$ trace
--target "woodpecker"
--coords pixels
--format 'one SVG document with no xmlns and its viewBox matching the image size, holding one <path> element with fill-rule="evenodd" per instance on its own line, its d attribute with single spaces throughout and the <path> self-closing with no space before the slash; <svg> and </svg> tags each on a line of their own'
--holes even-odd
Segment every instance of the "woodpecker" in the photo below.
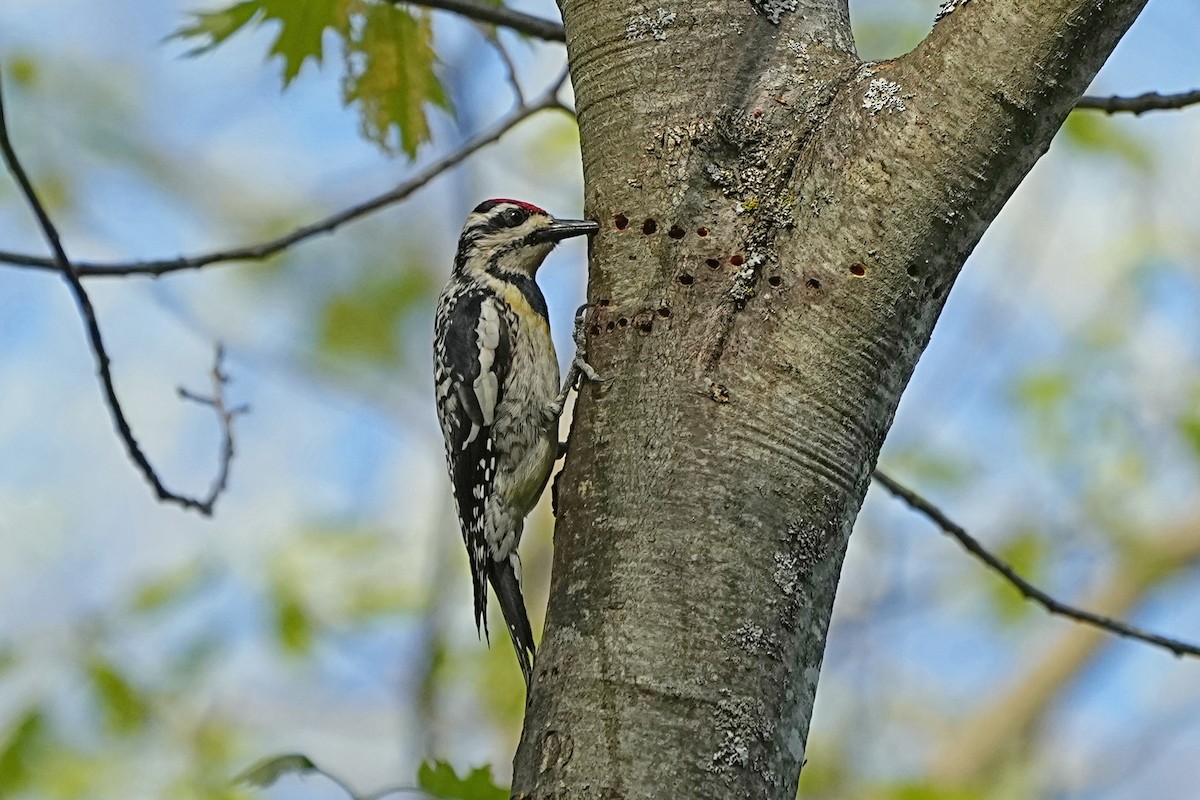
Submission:
<svg viewBox="0 0 1200 800">
<path fill-rule="evenodd" d="M 435 317 L 434 348 L 436 403 L 461 530 L 471 565 L 476 626 L 487 636 L 487 585 L 494 587 L 527 687 L 531 680 L 535 645 L 520 586 L 520 563 L 517 551 L 525 518 L 539 499 L 558 454 L 558 422 L 567 393 L 581 374 L 598 379 L 578 350 L 560 390 L 558 362 L 550 332 L 546 302 L 535 280 L 536 272 L 555 245 L 566 238 L 597 233 L 600 225 L 586 220 L 557 220 L 535 205 L 508 199 L 492 199 L 479 204 L 468 216 L 460 237 L 450 279 L 439 298 Z M 576 318 L 576 345 L 582 346 L 582 307 Z"/>
</svg>

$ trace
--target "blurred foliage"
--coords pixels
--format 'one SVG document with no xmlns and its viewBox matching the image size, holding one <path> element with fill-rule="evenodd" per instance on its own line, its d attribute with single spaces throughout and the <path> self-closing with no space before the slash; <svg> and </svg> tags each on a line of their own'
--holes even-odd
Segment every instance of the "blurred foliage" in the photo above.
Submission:
<svg viewBox="0 0 1200 800">
<path fill-rule="evenodd" d="M 306 756 L 302 754 L 286 754 L 264 758 L 257 762 L 233 779 L 235 783 L 241 783 L 258 788 L 268 788 L 283 776 L 293 774 L 302 775 L 317 771 L 316 765 Z"/>
<path fill-rule="evenodd" d="M 236 736 L 229 722 L 211 717 L 202 717 L 189 729 L 184 731 L 183 752 L 187 757 L 186 766 L 169 787 L 163 796 L 183 800 L 249 800 L 253 795 L 231 780 L 233 764 L 239 749 L 235 745 Z"/>
<path fill-rule="evenodd" d="M 307 61 L 323 64 L 325 33 L 338 37 L 344 57 L 343 102 L 358 107 L 363 135 L 388 152 L 402 151 L 411 159 L 420 145 L 431 138 L 425 105 L 433 105 L 450 112 L 450 101 L 433 69 L 437 60 L 432 44 L 432 30 L 427 11 L 412 11 L 394 4 L 364 0 L 246 0 L 218 11 L 193 13 L 191 22 L 178 29 L 171 38 L 197 42 L 190 55 L 207 53 L 250 24 L 275 23 L 277 34 L 267 56 L 282 58 L 282 83 L 285 88 L 296 79 Z"/>
<path fill-rule="evenodd" d="M 320 352 L 336 362 L 352 359 L 363 361 L 378 367 L 395 366 L 402 353 L 398 343 L 399 325 L 409 313 L 422 307 L 433 295 L 435 288 L 431 275 L 427 271 L 410 265 L 403 269 L 396 269 L 390 265 L 374 269 L 359 270 L 355 283 L 331 294 L 326 301 L 317 328 L 317 345 Z"/>
<path fill-rule="evenodd" d="M 13 666 L 17 663 L 17 648 L 13 645 L 5 643 L 0 645 L 0 679 Z"/>
<path fill-rule="evenodd" d="M 1126 132 L 1125 127 L 1131 121 L 1117 119 L 1097 113 L 1074 113 L 1068 117 L 1062 129 L 1062 135 L 1069 143 L 1082 152 L 1116 159 L 1138 172 L 1149 173 L 1155 166 L 1153 152 L 1137 135 Z"/>
<path fill-rule="evenodd" d="M 275 555 L 267 568 L 271 577 L 269 596 L 276 638 L 282 649 L 293 655 L 306 655 L 320 631 L 345 628 L 377 621 L 385 616 L 416 612 L 421 606 L 420 590 L 404 579 L 412 573 L 406 566 L 407 556 L 389 531 L 369 529 L 328 527 L 298 533 L 285 549 Z"/>
<path fill-rule="evenodd" d="M 516 657 L 511 641 L 502 624 L 502 619 L 490 625 L 494 633 L 486 654 L 475 670 L 475 683 L 489 716 L 503 727 L 519 731 L 525 709 L 525 688 L 520 673 L 512 668 Z"/>
<path fill-rule="evenodd" d="M 556 113 L 545 118 L 545 124 L 539 136 L 530 140 L 526 149 L 526 157 L 529 163 L 546 163 L 549 169 L 559 165 L 569 165 L 578 158 L 580 143 L 578 126 L 572 117 L 566 114 Z"/>
<path fill-rule="evenodd" d="M 91 656 L 85 667 L 107 726 L 114 734 L 129 735 L 140 732 L 147 723 L 151 714 L 150 702 L 113 663 L 98 656 Z"/>
<path fill-rule="evenodd" d="M 510 796 L 508 790 L 498 787 L 493 783 L 490 767 L 481 767 L 473 769 L 461 779 L 452 766 L 444 761 L 427 762 L 421 764 L 417 775 L 419 788 L 429 795 L 446 800 L 506 800 Z"/>
<path fill-rule="evenodd" d="M 1183 439 L 1189 447 L 1196 460 L 1200 464 L 1200 387 L 1193 391 L 1190 400 L 1180 414 L 1178 420 L 1178 429 Z"/>
<path fill-rule="evenodd" d="M 283 650 L 294 655 L 306 655 L 312 646 L 314 622 L 301 598 L 298 585 L 286 579 L 277 579 L 272 583 L 270 597 L 274 612 L 274 628 L 277 641 Z"/>
<path fill-rule="evenodd" d="M 856 48 L 863 60 L 880 60 L 898 57 L 915 47 L 932 28 L 936 4 L 931 5 L 927 0 L 857 0 L 851 18 L 855 39 Z"/>
<path fill-rule="evenodd" d="M 1032 441 L 1044 455 L 1061 456 L 1068 454 L 1070 441 L 1065 428 L 1070 422 L 1063 417 L 1071 413 L 1067 401 L 1075 386 L 1074 379 L 1061 367 L 1056 365 L 1034 369 L 1019 377 L 1012 389 L 1013 399 L 1026 410 L 1024 415 L 1033 432 Z"/>
<path fill-rule="evenodd" d="M 830 798 L 842 796 L 852 780 L 853 775 L 836 739 L 827 731 L 811 731 L 805 752 L 806 760 L 801 773 L 796 797 L 809 798 Z"/>
<path fill-rule="evenodd" d="M 130 610 L 139 613 L 151 613 L 164 610 L 189 599 L 211 582 L 214 577 L 214 569 L 211 563 L 199 561 L 191 561 L 150 579 L 136 590 L 130 603 Z"/>
<path fill-rule="evenodd" d="M 961 456 L 957 456 L 949 452 L 937 452 L 925 448 L 909 447 L 898 447 L 888 452 L 888 469 L 898 475 L 903 475 L 908 483 L 925 487 L 960 488 L 970 483 L 978 468 Z"/>
<path fill-rule="evenodd" d="M 47 733 L 44 713 L 41 708 L 35 707 L 27 710 L 11 724 L 0 747 L 0 797 L 14 796 L 27 787 L 38 769 L 38 763 L 51 746 Z"/>
<path fill-rule="evenodd" d="M 19 54 L 7 60 L 6 67 L 6 75 L 17 87 L 28 90 L 34 88 L 38 80 L 39 70 L 36 60 L 26 55 Z"/>
<path fill-rule="evenodd" d="M 306 755 L 293 753 L 263 758 L 238 775 L 234 782 L 258 789 L 268 789 L 284 778 L 290 776 L 322 775 L 330 781 L 351 800 L 365 800 L 401 793 L 411 793 L 444 800 L 507 800 L 510 792 L 495 785 L 492 779 L 490 767 L 479 767 L 471 770 L 461 779 L 449 763 L 441 760 L 421 762 L 417 774 L 416 787 L 397 786 L 374 790 L 366 794 L 361 794 L 353 790 L 346 779 L 319 767 Z"/>
<path fill-rule="evenodd" d="M 910 782 L 891 787 L 881 792 L 880 797 L 890 800 L 982 800 L 985 796 L 980 790 L 972 789 L 949 789 L 926 783 Z"/>
<path fill-rule="evenodd" d="M 1044 564 L 1049 546 L 1046 536 L 1038 529 L 1029 528 L 1016 531 L 994 552 L 1025 579 L 1036 585 L 1042 582 Z M 1010 624 L 1024 619 L 1032 613 L 1039 613 L 1040 609 L 1031 603 L 1011 584 L 997 576 L 990 576 L 989 585 L 993 589 L 991 596 L 994 610 L 1002 621 Z"/>
</svg>

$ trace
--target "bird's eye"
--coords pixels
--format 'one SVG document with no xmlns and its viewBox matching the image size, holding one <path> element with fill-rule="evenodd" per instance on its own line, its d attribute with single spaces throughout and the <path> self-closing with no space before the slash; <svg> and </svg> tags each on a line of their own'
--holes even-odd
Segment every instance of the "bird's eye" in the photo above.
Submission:
<svg viewBox="0 0 1200 800">
<path fill-rule="evenodd" d="M 500 220 L 503 226 L 508 227 L 515 227 L 524 222 L 527 218 L 527 214 L 522 209 L 516 208 L 510 208 L 502 213 Z"/>
</svg>

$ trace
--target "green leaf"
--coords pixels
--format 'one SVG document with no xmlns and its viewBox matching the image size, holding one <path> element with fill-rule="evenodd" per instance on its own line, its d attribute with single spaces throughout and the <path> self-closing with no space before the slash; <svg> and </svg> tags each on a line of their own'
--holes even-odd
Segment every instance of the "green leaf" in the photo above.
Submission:
<svg viewBox="0 0 1200 800">
<path fill-rule="evenodd" d="M 93 657 L 86 666 L 87 673 L 109 729 L 120 734 L 131 734 L 140 730 L 148 722 L 151 712 L 150 705 L 141 692 L 136 689 L 112 663 L 98 657 Z"/>
<path fill-rule="evenodd" d="M 979 800 L 982 796 L 980 790 L 972 788 L 950 788 L 940 787 L 935 784 L 917 783 L 901 783 L 893 787 L 884 796 L 894 800 Z"/>
<path fill-rule="evenodd" d="M 342 97 L 346 105 L 357 105 L 363 135 L 389 152 L 401 150 L 413 158 L 419 145 L 430 138 L 425 106 L 429 103 L 450 111 L 450 101 L 434 71 L 436 57 L 432 47 L 432 31 L 429 13 L 414 14 L 391 3 L 365 3 L 361 0 L 244 0 L 219 11 L 192 13 L 191 20 L 168 38 L 195 41 L 196 45 L 187 55 L 207 53 L 247 26 L 276 22 L 278 30 L 268 55 L 282 57 L 282 83 L 286 89 L 310 59 L 320 65 L 324 57 L 323 41 L 326 31 L 334 31 L 343 39 L 345 66 Z"/>
<path fill-rule="evenodd" d="M 320 349 L 334 355 L 350 355 L 369 361 L 394 362 L 398 355 L 394 315 L 372 298 L 342 295 L 331 298 L 324 308 L 318 332 L 318 345 Z"/>
<path fill-rule="evenodd" d="M 306 756 L 302 754 L 285 754 L 265 758 L 257 762 L 234 778 L 234 783 L 242 783 L 259 788 L 268 788 L 280 778 L 290 774 L 302 775 L 317 771 L 315 764 Z"/>
<path fill-rule="evenodd" d="M 459 778 L 451 765 L 444 761 L 438 760 L 433 762 L 423 762 L 418 771 L 418 785 L 421 790 L 434 797 L 446 800 L 508 800 L 510 792 L 495 785 L 492 780 L 490 765 L 473 769 L 465 778 Z"/>
<path fill-rule="evenodd" d="M 192 12 L 193 19 L 190 25 L 185 25 L 171 34 L 168 38 L 181 40 L 200 39 L 200 43 L 185 54 L 189 56 L 200 55 L 213 49 L 249 23 L 263 9 L 259 0 L 247 0 L 224 9 L 213 12 Z"/>
<path fill-rule="evenodd" d="M 519 730 L 525 711 L 525 688 L 519 670 L 513 668 L 514 651 L 510 642 L 500 640 L 490 647 L 474 651 L 478 669 L 475 673 L 477 690 L 481 692 L 489 718 L 505 729 Z"/>
<path fill-rule="evenodd" d="M 342 86 L 345 104 L 358 104 L 362 134 L 389 152 L 395 152 L 397 144 L 412 159 L 419 145 L 431 138 L 424 106 L 428 102 L 450 111 L 450 103 L 433 69 L 436 60 L 432 45 L 432 32 L 429 15 L 425 13 L 415 15 L 394 5 L 383 3 L 368 7 L 360 30 L 346 44 L 346 75 Z"/>
<path fill-rule="evenodd" d="M 39 708 L 32 708 L 26 712 L 10 730 L 0 750 L 0 797 L 5 797 L 15 794 L 25 787 L 34 773 L 34 767 L 47 742 L 46 722 L 43 714 Z"/>
<path fill-rule="evenodd" d="M 395 585 L 378 586 L 372 585 L 356 586 L 347 600 L 346 610 L 351 620 L 358 621 L 372 619 L 381 615 L 416 609 L 423 596 L 418 594 L 410 587 Z"/>
<path fill-rule="evenodd" d="M 295 654 L 303 654 L 311 648 L 314 628 L 312 619 L 300 596 L 284 579 L 274 582 L 272 597 L 274 605 L 276 635 L 279 642 L 285 651 Z"/>
<path fill-rule="evenodd" d="M 198 588 L 209 575 L 208 571 L 198 562 L 191 562 L 147 582 L 138 589 L 131 602 L 132 611 L 144 613 L 154 612 L 179 601 Z"/>
<path fill-rule="evenodd" d="M 805 749 L 805 765 L 801 773 L 796 798 L 823 797 L 845 797 L 849 795 L 849 784 L 853 780 L 849 757 L 844 750 L 845 745 L 840 741 L 810 736 Z"/>
<path fill-rule="evenodd" d="M 1069 116 L 1062 129 L 1065 139 L 1080 150 L 1094 154 L 1116 156 L 1133 168 L 1142 172 L 1147 172 L 1154 168 L 1152 153 L 1138 138 L 1125 132 L 1121 127 L 1123 123 L 1095 113 L 1074 113 Z"/>
<path fill-rule="evenodd" d="M 102 797 L 113 785 L 118 770 L 111 752 L 78 750 L 57 743 L 38 759 L 35 789 L 36 797 L 48 800 L 73 800 Z"/>
<path fill-rule="evenodd" d="M 0 677 L 13 667 L 18 662 L 18 652 L 16 648 L 10 644 L 0 644 Z"/>
<path fill-rule="evenodd" d="M 211 50 L 254 20 L 258 25 L 270 21 L 279 23 L 278 33 L 269 51 L 269 56 L 281 56 L 283 60 L 283 84 L 285 88 L 297 77 L 305 62 L 312 58 L 319 65 L 323 59 L 323 35 L 328 28 L 345 33 L 348 28 L 352 3 L 348 0 L 246 0 L 220 11 L 193 13 L 193 22 L 170 35 L 175 39 L 201 39 L 200 44 L 187 55 L 197 55 Z"/>
<path fill-rule="evenodd" d="M 1047 549 L 1044 537 L 1031 528 L 1020 531 L 997 550 L 997 556 L 1010 565 L 1019 576 L 1035 582 L 1044 563 Z M 1008 622 L 1015 622 L 1025 617 L 1027 613 L 1033 609 L 1033 605 L 1021 595 L 1019 591 L 1006 581 L 998 579 L 991 584 L 994 588 L 992 595 L 994 607 L 1001 620 Z"/>
<path fill-rule="evenodd" d="M 1178 422 L 1179 431 L 1185 441 L 1191 448 L 1193 455 L 1200 461 L 1200 408 L 1190 408 L 1180 418 Z"/>
<path fill-rule="evenodd" d="M 33 58 L 23 55 L 18 55 L 11 58 L 7 65 L 8 75 L 15 85 L 25 89 L 32 89 L 37 85 L 40 74 L 38 65 Z"/>
<path fill-rule="evenodd" d="M 324 352 L 338 358 L 349 356 L 371 362 L 389 364 L 394 363 L 400 354 L 397 333 L 398 322 L 410 311 L 421 306 L 428 300 L 433 288 L 430 275 L 421 268 L 392 269 L 386 276 L 370 276 L 348 290 L 331 298 L 323 310 L 318 330 L 318 346 Z"/>
<path fill-rule="evenodd" d="M 1033 372 L 1023 377 L 1016 387 L 1016 397 L 1024 405 L 1032 409 L 1047 412 L 1057 409 L 1065 401 L 1071 390 L 1071 378 L 1064 372 L 1051 369 L 1046 369 Z"/>
<path fill-rule="evenodd" d="M 270 51 L 270 55 L 281 55 L 284 60 L 283 82 L 285 87 L 297 76 L 305 61 L 312 57 L 320 65 L 323 59 L 322 39 L 326 29 L 344 30 L 348 23 L 349 4 L 341 0 L 261 0 L 265 14 L 264 20 L 279 20 L 280 32 Z"/>
<path fill-rule="evenodd" d="M 963 458 L 950 453 L 941 453 L 931 451 L 922 446 L 907 448 L 896 448 L 888 451 L 886 464 L 880 466 L 887 474 L 902 476 L 908 482 L 924 486 L 934 486 L 946 488 L 960 488 L 966 484 L 973 472 L 972 466 Z"/>
</svg>

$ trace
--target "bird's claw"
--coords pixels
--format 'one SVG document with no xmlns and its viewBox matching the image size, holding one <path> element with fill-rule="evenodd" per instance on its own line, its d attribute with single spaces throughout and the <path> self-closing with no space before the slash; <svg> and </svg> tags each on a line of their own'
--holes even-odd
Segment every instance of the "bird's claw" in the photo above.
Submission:
<svg viewBox="0 0 1200 800">
<path fill-rule="evenodd" d="M 607 380 L 598 373 L 586 360 L 586 313 L 590 305 L 584 302 L 575 312 L 575 323 L 572 337 L 576 350 L 559 394 L 554 401 L 554 408 L 560 415 L 565 403 L 566 399 L 572 389 L 576 388 L 581 377 L 596 383 L 603 383 Z"/>
</svg>

